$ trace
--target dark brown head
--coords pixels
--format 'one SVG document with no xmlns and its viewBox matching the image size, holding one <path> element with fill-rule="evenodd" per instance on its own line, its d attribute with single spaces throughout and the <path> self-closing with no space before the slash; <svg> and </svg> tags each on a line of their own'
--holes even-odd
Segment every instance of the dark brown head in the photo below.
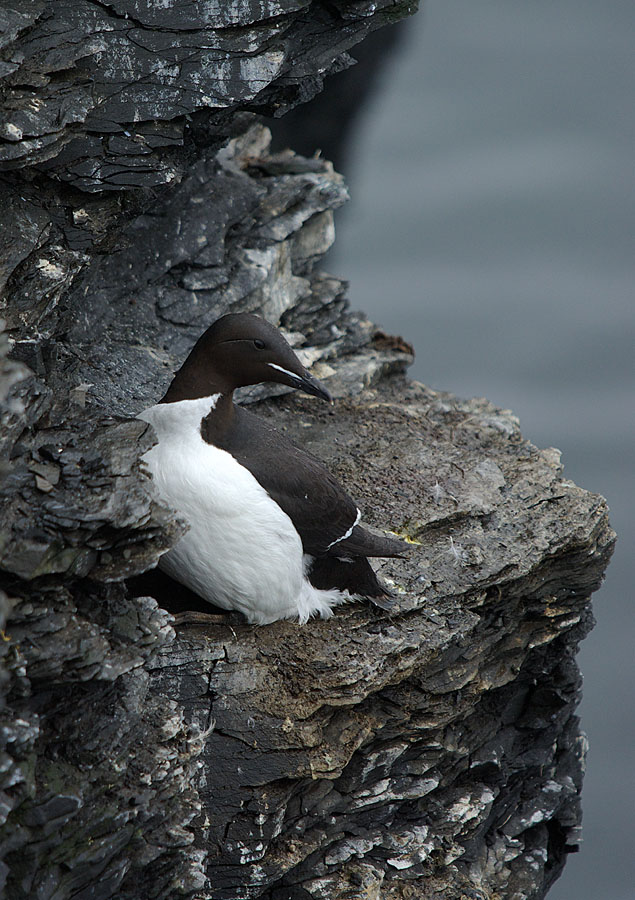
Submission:
<svg viewBox="0 0 635 900">
<path fill-rule="evenodd" d="M 328 391 L 307 371 L 278 330 L 263 318 L 246 313 L 224 315 L 208 328 L 195 345 L 182 367 L 176 374 L 162 402 L 172 402 L 209 396 L 215 393 L 228 394 L 238 387 L 266 382 L 277 382 L 299 389 L 330 402 L 332 398 Z"/>
</svg>

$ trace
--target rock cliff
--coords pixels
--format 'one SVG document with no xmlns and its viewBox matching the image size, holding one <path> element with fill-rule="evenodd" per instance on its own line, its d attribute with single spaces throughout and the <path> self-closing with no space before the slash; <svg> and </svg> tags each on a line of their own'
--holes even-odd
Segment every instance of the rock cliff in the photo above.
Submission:
<svg viewBox="0 0 635 900">
<path fill-rule="evenodd" d="M 155 3 L 21 0 L 0 10 L 0 285 L 7 336 L 0 348 L 2 470 L 0 544 L 0 753 L 0 875 L 7 898 L 287 898 L 542 897 L 578 840 L 584 744 L 574 711 L 581 692 L 575 650 L 592 622 L 588 598 L 600 583 L 614 543 L 605 503 L 563 478 L 557 451 L 537 449 L 521 436 L 515 417 L 481 400 L 462 401 L 406 380 L 412 350 L 348 309 L 345 283 L 317 268 L 333 239 L 333 211 L 347 199 L 345 186 L 328 161 L 269 151 L 269 137 L 257 114 L 280 114 L 318 92 L 324 75 L 349 64 L 348 51 L 370 31 L 412 12 L 410 3 L 318 2 Z M 134 414 L 160 396 L 181 360 L 208 323 L 229 310 L 258 311 L 277 323 L 337 398 L 334 409 L 271 387 L 243 392 L 243 399 L 327 463 L 359 501 L 366 521 L 409 539 L 410 557 L 381 564 L 399 599 L 393 614 L 352 602 L 330 620 L 254 628 L 231 618 L 217 626 L 174 626 L 173 612 L 192 601 L 145 575 L 184 527 L 154 500 L 139 458 L 154 438 Z"/>
</svg>

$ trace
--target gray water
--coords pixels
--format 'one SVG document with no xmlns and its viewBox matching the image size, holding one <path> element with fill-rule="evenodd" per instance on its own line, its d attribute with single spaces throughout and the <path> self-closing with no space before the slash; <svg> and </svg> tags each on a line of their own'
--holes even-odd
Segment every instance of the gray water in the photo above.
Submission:
<svg viewBox="0 0 635 900">
<path fill-rule="evenodd" d="M 405 43 L 396 53 L 358 131 L 349 178 L 353 199 L 339 219 L 336 258 L 329 260 L 331 270 L 349 279 L 351 301 L 387 330 L 413 341 L 419 355 L 410 374 L 431 386 L 466 396 L 484 396 L 519 415 L 524 434 L 538 445 L 561 448 L 567 477 L 608 498 L 619 543 L 604 585 L 593 601 L 598 625 L 585 642 L 579 657 L 585 680 L 581 718 L 591 743 L 584 789 L 584 844 L 550 894 L 551 900 L 630 900 L 635 896 L 633 642 L 635 411 L 634 181 L 633 50 L 635 7 L 631 0 L 432 0 L 411 22 Z"/>
</svg>

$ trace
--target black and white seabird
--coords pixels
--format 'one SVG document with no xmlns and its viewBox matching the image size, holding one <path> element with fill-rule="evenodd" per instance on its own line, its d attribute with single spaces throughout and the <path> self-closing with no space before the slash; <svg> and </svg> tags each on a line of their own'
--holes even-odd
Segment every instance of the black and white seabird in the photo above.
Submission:
<svg viewBox="0 0 635 900">
<path fill-rule="evenodd" d="M 159 442 L 143 456 L 161 498 L 189 524 L 189 530 L 158 564 L 163 571 L 217 607 L 242 612 L 250 623 L 263 624 L 287 618 L 304 623 L 313 615 L 330 616 L 334 607 L 357 593 L 388 609 L 392 603 L 389 592 L 379 583 L 367 557 L 401 556 L 405 548 L 402 542 L 372 534 L 359 526 L 360 512 L 345 490 L 317 459 L 300 449 L 256 415 L 233 403 L 233 391 L 239 387 L 268 381 L 279 382 L 331 402 L 330 393 L 307 371 L 278 330 L 262 318 L 249 314 L 228 314 L 216 321 L 199 339 L 160 402 L 138 416 L 154 427 Z"/>
</svg>

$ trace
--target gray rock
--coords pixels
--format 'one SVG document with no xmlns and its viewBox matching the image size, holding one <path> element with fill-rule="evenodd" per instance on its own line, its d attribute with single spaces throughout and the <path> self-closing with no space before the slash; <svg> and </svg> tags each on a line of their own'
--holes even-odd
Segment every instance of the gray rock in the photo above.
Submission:
<svg viewBox="0 0 635 900">
<path fill-rule="evenodd" d="M 0 878 L 6 898 L 281 898 L 542 897 L 579 841 L 580 794 L 585 744 L 574 712 L 581 693 L 575 650 L 591 625 L 590 596 L 600 582 L 614 542 L 604 501 L 563 479 L 557 451 L 539 450 L 522 438 L 515 417 L 481 400 L 461 401 L 404 379 L 412 350 L 348 309 L 345 283 L 317 268 L 333 240 L 333 211 L 346 200 L 346 187 L 327 161 L 271 152 L 256 112 L 281 113 L 318 90 L 325 74 L 349 63 L 345 52 L 372 29 L 409 12 L 409 4 L 274 2 L 143 4 L 130 0 L 47 4 L 33 0 L 0 10 L 2 95 L 0 287 L 7 332 L 0 345 L 0 475 Z M 381 574 L 399 598 L 392 615 L 353 601 L 329 620 L 254 628 L 232 618 L 210 627 L 173 627 L 172 614 L 192 600 L 168 585 L 168 608 L 146 574 L 186 527 L 153 499 L 139 459 L 155 437 L 133 414 L 162 395 L 174 371 L 207 324 L 228 310 L 256 310 L 283 326 L 295 348 L 337 397 L 334 409 L 273 386 L 242 391 L 242 399 L 326 462 L 354 495 L 371 526 L 395 532 L 411 543 L 408 559 L 380 562 Z"/>
<path fill-rule="evenodd" d="M 358 603 L 339 611 L 335 619 L 304 628 L 281 622 L 262 630 L 232 622 L 214 629 L 183 628 L 170 650 L 153 657 L 155 689 L 181 701 L 201 728 L 214 720 L 197 778 L 207 817 L 197 845 L 210 847 L 207 887 L 201 897 L 270 896 L 344 897 L 359 877 L 371 895 L 401 897 L 412 879 L 438 883 L 443 896 L 460 896 L 470 884 L 475 896 L 541 897 L 576 842 L 584 742 L 574 714 L 581 683 L 572 654 L 590 626 L 588 595 L 599 583 L 613 544 L 604 501 L 563 480 L 556 455 L 525 442 L 509 416 L 510 431 L 490 427 L 489 420 L 506 415 L 483 401 L 464 402 L 394 378 L 337 405 L 336 415 L 309 400 L 288 399 L 260 410 L 321 458 L 347 483 L 369 522 L 416 540 L 409 559 L 384 561 L 380 572 L 400 595 L 399 609 L 391 615 Z M 436 482 L 444 485 L 449 497 L 435 502 Z M 396 454 L 395 433 L 404 437 Z"/>
</svg>

